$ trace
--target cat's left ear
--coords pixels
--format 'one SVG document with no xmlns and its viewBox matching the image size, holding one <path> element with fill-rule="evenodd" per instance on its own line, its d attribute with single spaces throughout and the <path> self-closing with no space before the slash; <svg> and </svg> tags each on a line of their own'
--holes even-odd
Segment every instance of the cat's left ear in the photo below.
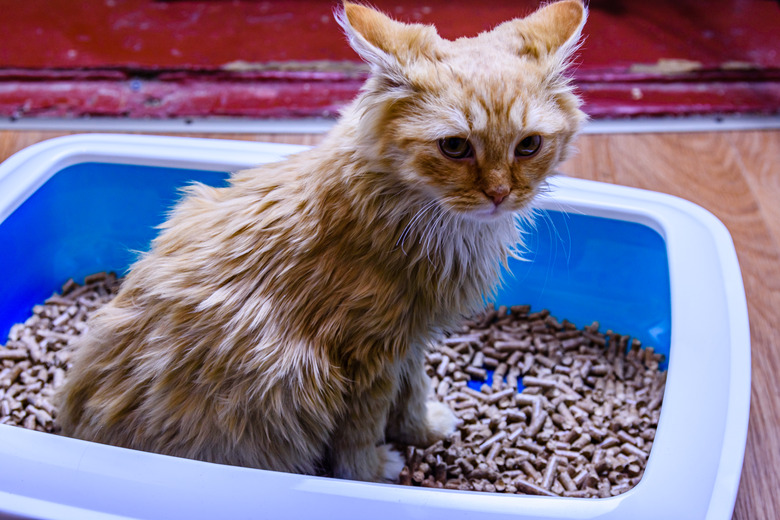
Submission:
<svg viewBox="0 0 780 520">
<path fill-rule="evenodd" d="M 379 11 L 360 5 L 344 1 L 342 10 L 336 12 L 336 20 L 343 28 L 353 49 L 371 66 L 372 72 L 389 77 L 397 82 L 403 82 L 403 67 L 411 61 L 429 54 L 438 35 L 433 27 L 419 24 L 407 24 L 393 20 Z"/>
<path fill-rule="evenodd" d="M 576 48 L 579 42 L 582 30 L 587 18 L 587 10 L 581 0 L 564 0 L 546 5 L 525 18 L 513 20 L 500 25 L 496 30 L 512 34 L 519 39 L 519 44 L 524 52 L 540 57 L 545 56 L 553 56 L 563 62 L 567 61 L 569 56 Z"/>
</svg>

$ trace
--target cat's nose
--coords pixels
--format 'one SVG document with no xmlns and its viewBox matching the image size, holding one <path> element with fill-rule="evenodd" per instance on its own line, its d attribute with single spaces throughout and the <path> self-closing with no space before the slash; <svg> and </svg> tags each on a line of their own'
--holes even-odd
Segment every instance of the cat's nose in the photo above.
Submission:
<svg viewBox="0 0 780 520">
<path fill-rule="evenodd" d="M 509 194 L 510 190 L 509 186 L 501 184 L 502 185 L 492 186 L 484 190 L 484 192 L 490 200 L 492 200 L 495 206 L 497 206 L 501 204 Z"/>
</svg>

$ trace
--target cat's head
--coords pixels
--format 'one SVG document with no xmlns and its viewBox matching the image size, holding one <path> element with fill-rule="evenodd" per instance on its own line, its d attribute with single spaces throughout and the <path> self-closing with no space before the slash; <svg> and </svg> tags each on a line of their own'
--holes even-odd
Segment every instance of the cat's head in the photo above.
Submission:
<svg viewBox="0 0 780 520">
<path fill-rule="evenodd" d="M 525 18 L 513 19 L 475 37 L 451 41 L 440 37 L 433 26 L 400 23 L 373 9 L 346 2 L 337 16 L 355 50 L 372 68 L 362 94 L 343 117 L 353 118 L 365 156 L 375 159 L 376 165 L 439 201 L 448 210 L 486 221 L 524 209 L 557 164 L 566 157 L 572 138 L 586 118 L 564 72 L 576 47 L 588 12 L 579 0 L 567 0 L 547 5 Z"/>
</svg>

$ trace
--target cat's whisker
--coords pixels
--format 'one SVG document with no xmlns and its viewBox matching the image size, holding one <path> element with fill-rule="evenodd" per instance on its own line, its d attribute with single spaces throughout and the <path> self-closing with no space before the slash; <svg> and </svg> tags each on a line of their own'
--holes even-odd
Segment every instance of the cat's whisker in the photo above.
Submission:
<svg viewBox="0 0 780 520">
<path fill-rule="evenodd" d="M 427 258 L 429 262 L 433 265 L 435 264 L 431 257 L 431 241 L 436 232 L 436 228 L 440 219 L 441 219 L 443 215 L 440 211 L 433 219 L 428 221 L 425 227 L 422 229 L 421 242 Z"/>
<path fill-rule="evenodd" d="M 509 256 L 518 260 L 527 261 L 525 255 L 528 251 L 523 237 L 529 233 L 529 229 L 535 228 L 535 215 L 538 209 L 528 206 L 513 214 L 513 224 L 518 240 L 509 247 Z"/>
<path fill-rule="evenodd" d="M 418 241 L 421 245 L 421 254 L 424 253 L 430 263 L 434 264 L 431 258 L 430 249 L 431 238 L 435 233 L 435 229 L 438 222 L 444 213 L 439 207 L 439 212 L 433 215 L 423 223 L 420 229 Z"/>
<path fill-rule="evenodd" d="M 455 257 L 462 262 L 468 260 L 469 255 L 461 254 L 453 254 L 452 243 L 448 248 L 446 242 L 458 234 L 453 229 L 453 222 L 462 222 L 461 217 L 450 211 L 445 210 L 440 207 L 440 212 L 424 226 L 420 239 L 423 245 L 422 249 L 425 253 L 425 255 L 431 265 L 435 265 L 447 273 L 452 269 L 450 265 L 455 261 Z M 439 259 L 444 261 L 445 265 L 437 265 L 435 259 Z M 456 197 L 451 197 L 443 201 L 450 199 L 456 201 Z"/>
<path fill-rule="evenodd" d="M 553 189 L 547 181 L 540 188 L 538 198 L 543 199 L 556 207 L 558 211 L 568 214 L 569 213 L 574 213 L 584 215 L 584 212 L 572 206 L 561 201 L 560 199 L 553 196 Z M 554 173 L 557 175 L 560 173 L 556 172 Z"/>
<path fill-rule="evenodd" d="M 417 211 L 412 219 L 407 224 L 395 245 L 397 247 L 399 243 L 404 254 L 408 254 L 405 248 L 405 242 L 410 232 L 413 228 L 415 224 L 423 215 L 437 204 L 437 200 L 433 199 L 425 204 Z"/>
<path fill-rule="evenodd" d="M 543 211 L 543 215 L 548 224 L 550 230 L 550 235 L 554 234 L 557 241 L 552 241 L 555 243 L 560 242 L 566 254 L 567 262 L 568 263 L 570 259 L 571 249 L 567 246 L 571 244 L 571 233 L 568 226 L 568 213 L 562 211 L 564 218 L 564 223 L 566 226 L 566 233 L 569 240 L 565 240 L 559 231 L 554 221 L 547 211 Z"/>
<path fill-rule="evenodd" d="M 436 249 L 441 249 L 442 243 L 441 245 L 442 239 L 447 239 L 453 234 L 447 231 L 451 230 L 451 226 L 454 216 L 450 213 L 446 213 L 440 218 L 436 236 L 437 240 L 436 245 Z M 437 256 L 445 258 L 448 265 L 444 266 L 446 271 L 449 272 L 449 267 L 452 262 L 453 255 L 441 254 Z"/>
</svg>

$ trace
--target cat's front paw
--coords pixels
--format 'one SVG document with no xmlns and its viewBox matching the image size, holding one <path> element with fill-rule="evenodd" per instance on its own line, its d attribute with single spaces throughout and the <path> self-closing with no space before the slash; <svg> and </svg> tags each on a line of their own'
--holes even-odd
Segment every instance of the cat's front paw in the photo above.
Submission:
<svg viewBox="0 0 780 520">
<path fill-rule="evenodd" d="M 430 444 L 446 438 L 455 431 L 457 420 L 454 414 L 448 406 L 443 403 L 436 401 L 428 401 L 426 404 L 426 425 Z"/>
<path fill-rule="evenodd" d="M 390 483 L 398 483 L 399 475 L 405 464 L 403 456 L 388 444 L 384 444 L 377 447 L 382 465 L 382 474 L 380 478 L 382 481 Z"/>
</svg>

